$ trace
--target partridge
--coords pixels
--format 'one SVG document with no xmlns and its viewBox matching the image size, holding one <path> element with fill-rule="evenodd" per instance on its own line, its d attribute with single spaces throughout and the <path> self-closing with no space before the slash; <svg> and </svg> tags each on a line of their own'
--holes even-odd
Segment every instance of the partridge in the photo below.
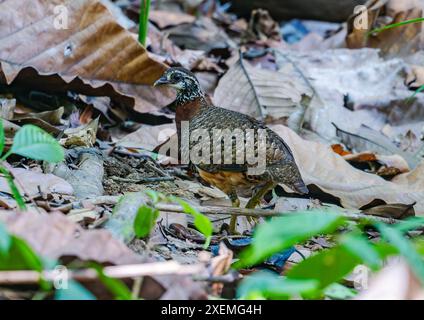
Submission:
<svg viewBox="0 0 424 320">
<path fill-rule="evenodd" d="M 231 132 L 238 130 L 245 134 L 243 143 L 247 144 L 249 136 L 253 144 L 254 155 L 259 156 L 260 150 L 263 150 L 265 163 L 264 169 L 252 173 L 254 165 L 248 161 L 246 155 L 243 161 L 237 161 L 237 156 L 240 152 L 240 145 L 236 143 L 234 137 L 230 144 L 230 163 L 223 158 L 226 151 L 221 149 L 221 158 L 213 156 L 217 149 L 225 146 L 224 141 L 217 146 L 211 143 L 210 151 L 206 155 L 208 161 L 197 161 L 194 165 L 202 179 L 221 190 L 230 198 L 233 206 L 240 207 L 239 195 L 253 194 L 245 208 L 254 208 L 259 204 L 263 196 L 278 184 L 282 183 L 297 193 L 305 194 L 309 192 L 302 178 L 291 150 L 282 138 L 262 123 L 253 118 L 241 113 L 215 106 L 211 102 L 206 96 L 194 74 L 183 68 L 175 67 L 169 69 L 155 82 L 154 86 L 166 85 L 176 89 L 177 95 L 173 104 L 176 111 L 176 121 L 177 133 L 181 142 L 182 134 L 182 125 L 183 121 L 189 122 L 189 133 L 193 134 L 197 128 L 214 138 L 214 130 L 227 130 Z M 230 230 L 235 233 L 236 227 L 236 219 L 234 215 L 230 223 Z M 261 142 L 259 133 L 261 130 L 266 139 L 262 149 L 259 148 Z M 189 145 L 190 150 L 195 146 L 196 142 L 190 138 Z"/>
</svg>

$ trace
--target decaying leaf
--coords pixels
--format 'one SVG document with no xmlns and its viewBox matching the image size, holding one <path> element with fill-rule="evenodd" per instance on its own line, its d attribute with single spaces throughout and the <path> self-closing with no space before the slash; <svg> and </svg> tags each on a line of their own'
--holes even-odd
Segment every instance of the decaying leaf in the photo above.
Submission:
<svg viewBox="0 0 424 320">
<path fill-rule="evenodd" d="M 252 67 L 245 59 L 239 59 L 220 80 L 216 89 L 213 100 L 216 105 L 225 108 L 247 114 L 253 117 L 271 122 L 277 121 L 289 117 L 298 107 L 301 103 L 303 95 L 312 97 L 312 90 L 297 73 L 278 72 Z"/>
<path fill-rule="evenodd" d="M 52 174 L 45 174 L 40 172 L 32 171 L 21 168 L 12 168 L 11 171 L 17 183 L 18 188 L 22 194 L 32 197 L 40 194 L 40 192 L 43 194 L 55 194 L 72 195 L 74 191 L 71 185 L 66 181 L 59 177 Z M 4 177 L 0 177 L 0 191 L 2 192 L 11 193 L 8 183 Z"/>
<path fill-rule="evenodd" d="M 30 212 L 26 212 L 21 214 L 17 214 L 7 217 L 6 222 L 6 226 L 10 232 L 19 236 L 26 240 L 34 249 L 38 254 L 52 259 L 56 259 L 65 256 L 74 256 L 86 261 L 107 262 L 115 264 L 128 264 L 140 262 L 140 258 L 121 242 L 113 238 L 109 232 L 104 230 L 84 230 L 77 224 L 73 222 L 61 213 L 39 214 Z"/>
<path fill-rule="evenodd" d="M 414 208 L 417 215 L 424 215 L 424 184 L 421 177 L 424 171 L 424 163 L 422 162 L 411 172 L 398 175 L 390 181 L 387 181 L 378 176 L 364 172 L 353 167 L 340 156 L 334 153 L 330 147 L 319 143 L 304 140 L 288 128 L 281 125 L 274 125 L 270 127 L 281 136 L 287 143 L 293 152 L 299 166 L 303 178 L 307 185 L 313 184 L 317 186 L 323 191 L 332 195 L 340 199 L 342 205 L 347 208 L 360 208 L 368 204 L 377 199 L 381 200 L 388 204 L 399 203 L 409 205 L 416 202 Z"/>
<path fill-rule="evenodd" d="M 342 141 L 345 144 L 351 149 L 355 150 L 358 154 L 344 156 L 346 160 L 354 161 L 354 159 L 361 160 L 362 155 L 362 161 L 380 161 L 388 166 L 399 168 L 401 173 L 409 171 L 409 167 L 414 168 L 420 162 L 420 158 L 411 153 L 403 151 L 397 147 L 385 136 L 379 132 L 371 129 L 363 125 L 360 128 L 360 134 L 355 134 L 342 130 L 333 123 L 336 129 L 336 134 Z M 370 154 L 369 151 L 375 152 L 375 154 Z M 365 158 L 365 154 L 371 157 Z"/>
<path fill-rule="evenodd" d="M 252 11 L 250 19 L 248 24 L 248 28 L 243 36 L 243 41 L 248 42 L 263 41 L 267 41 L 271 40 L 279 42 L 282 41 L 279 24 L 274 20 L 272 18 L 270 14 L 267 10 L 257 9 Z"/>
<path fill-rule="evenodd" d="M 99 118 L 95 118 L 87 124 L 80 126 L 76 128 L 68 128 L 64 133 L 68 136 L 60 141 L 63 146 L 68 147 L 92 147 L 96 140 L 96 136 L 98 128 Z"/>
<path fill-rule="evenodd" d="M 404 218 L 415 216 L 415 212 L 413 206 L 416 204 L 414 203 L 408 205 L 406 204 L 395 204 L 381 205 L 364 210 L 363 209 L 363 213 L 373 215 L 389 218 L 400 219 L 406 219 Z"/>
<path fill-rule="evenodd" d="M 57 0 L 53 1 L 39 0 L 32 2 L 30 6 L 23 6 L 20 2 L 8 0 L 0 3 L 0 36 L 2 40 L 0 44 L 0 83 L 26 85 L 33 89 L 61 92 L 69 90 L 89 95 L 108 96 L 114 101 L 128 107 L 135 104 L 135 109 L 140 112 L 154 111 L 160 106 L 167 104 L 167 91 L 163 89 L 159 90 L 149 87 L 162 73 L 167 67 L 150 59 L 146 51 L 131 34 L 118 24 L 105 6 L 96 0 Z M 68 16 L 66 29 L 62 26 L 55 28 L 56 20 L 55 6 L 66 6 Z M 20 48 L 26 42 L 25 51 Z"/>
<path fill-rule="evenodd" d="M 301 70 L 310 83 L 322 103 L 314 104 L 313 99 L 305 115 L 305 121 L 310 129 L 327 139 L 332 139 L 335 135 L 335 129 L 331 122 L 349 132 L 358 133 L 362 124 L 379 131 L 388 123 L 400 133 L 404 133 L 416 122 L 423 118 L 424 94 L 420 93 L 409 103 L 405 102 L 413 93 L 404 84 L 405 79 L 404 72 L 408 67 L 402 59 L 381 59 L 378 50 L 365 48 L 357 50 L 341 49 L 318 51 L 281 51 L 297 69 Z M 409 125 L 402 128 L 401 125 Z"/>
<path fill-rule="evenodd" d="M 183 13 L 158 10 L 152 10 L 149 14 L 149 19 L 157 25 L 161 29 L 186 23 L 192 23 L 195 21 L 195 17 L 191 15 Z"/>
<path fill-rule="evenodd" d="M 210 18 L 202 17 L 190 24 L 182 24 L 167 30 L 170 39 L 178 46 L 184 48 L 198 50 L 202 50 L 208 52 L 213 49 L 222 48 L 235 47 L 234 42 L 226 35 L 225 31 L 216 26 Z"/>
<path fill-rule="evenodd" d="M 422 17 L 422 11 L 424 7 L 422 2 L 414 0 L 406 0 L 402 1 L 392 0 L 370 0 L 365 4 L 367 8 L 366 17 L 362 11 L 357 12 L 350 17 L 348 21 L 348 34 L 346 40 L 348 48 L 356 48 L 367 47 L 380 48 L 384 54 L 390 55 L 401 54 L 407 54 L 416 51 L 420 45 L 420 34 L 422 27 L 419 23 L 406 25 L 401 27 L 389 29 L 375 34 L 369 34 L 370 31 L 380 28 L 386 25 Z"/>
</svg>

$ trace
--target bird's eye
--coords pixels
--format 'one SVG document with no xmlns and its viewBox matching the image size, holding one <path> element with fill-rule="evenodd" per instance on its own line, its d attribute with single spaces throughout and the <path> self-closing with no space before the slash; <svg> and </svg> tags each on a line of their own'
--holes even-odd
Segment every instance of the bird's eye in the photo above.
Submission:
<svg viewBox="0 0 424 320">
<path fill-rule="evenodd" d="M 174 80 L 178 81 L 182 79 L 182 76 L 179 74 L 174 74 L 173 77 Z"/>
</svg>

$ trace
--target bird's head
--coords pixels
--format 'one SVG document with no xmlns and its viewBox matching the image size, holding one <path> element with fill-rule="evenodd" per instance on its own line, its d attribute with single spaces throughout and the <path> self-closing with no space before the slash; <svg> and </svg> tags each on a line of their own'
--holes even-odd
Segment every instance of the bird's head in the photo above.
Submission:
<svg viewBox="0 0 424 320">
<path fill-rule="evenodd" d="M 183 101 L 190 100 L 194 100 L 195 98 L 204 97 L 202 90 L 199 83 L 194 74 L 186 69 L 179 67 L 173 67 L 166 70 L 165 73 L 154 83 L 154 87 L 164 85 L 169 86 L 175 88 L 177 91 L 177 99 L 181 99 Z"/>
</svg>

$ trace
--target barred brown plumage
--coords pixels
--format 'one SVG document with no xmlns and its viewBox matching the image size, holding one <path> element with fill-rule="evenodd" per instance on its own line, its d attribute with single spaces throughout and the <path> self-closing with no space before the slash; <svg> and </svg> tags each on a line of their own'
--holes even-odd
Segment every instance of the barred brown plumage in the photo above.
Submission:
<svg viewBox="0 0 424 320">
<path fill-rule="evenodd" d="M 231 163 L 224 163 L 225 151 L 220 154 L 219 162 L 215 157 L 217 149 L 222 150 L 226 143 L 222 139 L 218 145 L 212 144 L 208 147 L 210 152 L 206 157 L 208 161 L 200 162 L 195 164 L 201 178 L 220 189 L 228 195 L 232 202 L 233 206 L 239 206 L 238 194 L 245 193 L 257 189 L 245 208 L 253 208 L 257 206 L 266 192 L 274 188 L 277 184 L 282 183 L 298 193 L 307 194 L 308 190 L 303 181 L 291 150 L 281 137 L 259 121 L 244 114 L 215 106 L 206 98 L 195 75 L 189 71 L 182 68 L 169 68 L 160 79 L 156 81 L 155 85 L 167 85 L 173 87 L 177 90 L 177 97 L 174 104 L 176 111 L 176 119 L 177 132 L 180 139 L 182 135 L 181 127 L 182 121 L 189 121 L 189 133 L 202 130 L 212 138 L 217 130 L 228 130 L 232 132 L 239 130 L 244 133 L 243 140 L 244 145 L 248 144 L 249 134 L 253 142 L 253 152 L 255 156 L 259 156 L 260 146 L 259 131 L 264 132 L 266 138 L 265 147 L 265 167 L 262 173 L 252 175 L 250 171 L 254 166 L 244 155 L 243 162 L 237 161 L 237 154 L 248 149 L 240 150 L 240 145 L 236 143 L 236 135 L 232 138 L 230 148 Z M 190 138 L 190 150 L 200 142 Z M 235 231 L 235 217 L 231 222 L 231 230 Z"/>
</svg>

